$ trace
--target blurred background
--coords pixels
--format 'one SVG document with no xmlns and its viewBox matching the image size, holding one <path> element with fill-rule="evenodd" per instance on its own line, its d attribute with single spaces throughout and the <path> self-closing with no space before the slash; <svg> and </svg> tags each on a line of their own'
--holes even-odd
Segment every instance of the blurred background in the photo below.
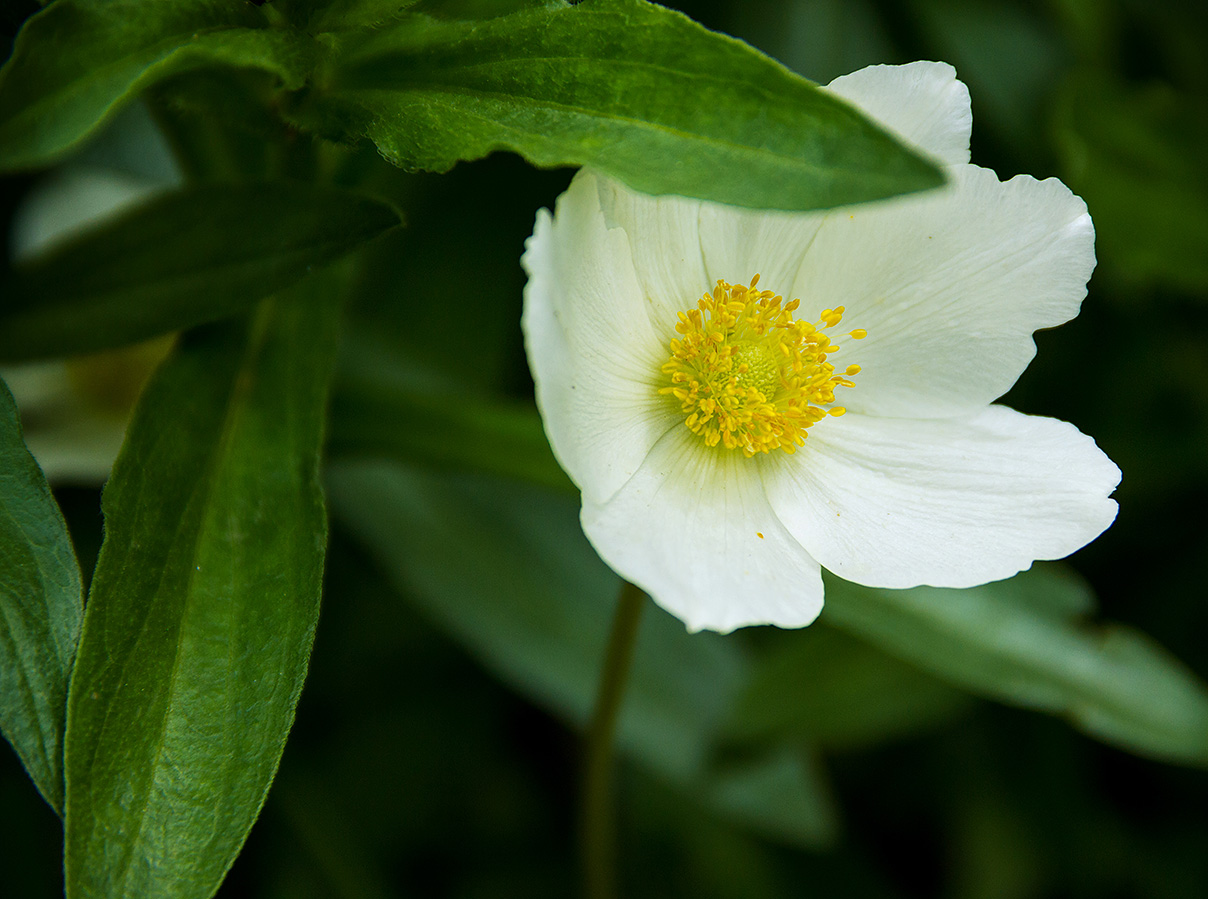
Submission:
<svg viewBox="0 0 1208 899">
<path fill-rule="evenodd" d="M 409 225 L 372 248 L 358 270 L 333 413 L 329 486 L 333 524 L 324 603 L 312 667 L 280 773 L 261 818 L 219 896 L 235 897 L 562 897 L 576 892 L 574 829 L 579 739 L 617 585 L 578 534 L 575 495 L 544 473 L 525 480 L 436 462 L 435 445 L 465 423 L 433 416 L 443 397 L 498 417 L 520 446 L 533 439 L 530 383 L 518 325 L 523 278 L 518 261 L 538 207 L 551 205 L 573 173 L 539 171 L 501 154 L 441 176 L 400 174 L 367 150 L 346 157 L 342 176 L 396 198 Z M 750 629 L 727 638 L 682 636 L 682 625 L 649 608 L 619 777 L 623 895 L 634 897 L 959 897 L 963 899 L 1202 899 L 1208 895 L 1208 775 L 1135 756 L 1084 737 L 1059 719 L 974 698 L 821 624 L 800 633 Z M 928 59 L 951 61 L 973 95 L 973 161 L 1008 176 L 1059 177 L 1086 199 L 1096 226 L 1098 265 L 1080 318 L 1038 338 L 1039 355 L 1004 402 L 1026 412 L 1067 419 L 1092 436 L 1124 472 L 1117 524 L 1069 563 L 1098 596 L 1099 616 L 1148 632 L 1201 677 L 1208 677 L 1206 575 L 1208 530 L 1208 4 L 1145 0 L 707 0 L 672 4 L 707 26 L 740 37 L 819 83 L 869 64 Z M 34 899 L 62 894 L 60 826 L 8 750 L 0 752 L 0 895 Z M 134 181 L 165 177 L 132 112 L 84 155 Z M 751 688 L 750 659 L 789 659 L 758 669 L 793 701 L 794 712 L 769 726 L 728 718 L 734 693 Z M 87 572 L 102 538 L 97 488 L 70 484 L 57 491 Z M 416 414 L 406 441 L 372 431 L 358 412 L 377 391 L 396 391 Z M 43 181 L 35 175 L 0 182 L 7 241 L 12 213 Z M 0 12 L 5 46 L 32 5 L 17 0 Z"/>
</svg>

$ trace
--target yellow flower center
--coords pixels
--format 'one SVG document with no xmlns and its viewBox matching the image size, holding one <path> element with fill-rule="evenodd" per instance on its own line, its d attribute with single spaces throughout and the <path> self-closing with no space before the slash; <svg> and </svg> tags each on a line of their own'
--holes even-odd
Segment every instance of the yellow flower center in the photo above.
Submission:
<svg viewBox="0 0 1208 899">
<path fill-rule="evenodd" d="M 778 449 L 791 453 L 804 443 L 807 429 L 828 415 L 839 416 L 847 410 L 834 404 L 836 387 L 854 387 L 849 377 L 861 369 L 850 364 L 840 376 L 826 358 L 839 349 L 821 329 L 835 327 L 842 318 L 844 308 L 823 309 L 816 325 L 792 317 L 800 302 L 797 298 L 787 302 L 773 291 L 756 289 L 758 274 L 746 287 L 719 280 L 711 295 L 706 293 L 694 307 L 678 314 L 677 337 L 670 340 L 671 358 L 661 369 L 671 382 L 659 392 L 674 397 L 681 405 L 687 427 L 704 439 L 706 445 L 740 449 L 748 457 Z M 861 329 L 849 333 L 856 340 L 867 335 Z"/>
</svg>

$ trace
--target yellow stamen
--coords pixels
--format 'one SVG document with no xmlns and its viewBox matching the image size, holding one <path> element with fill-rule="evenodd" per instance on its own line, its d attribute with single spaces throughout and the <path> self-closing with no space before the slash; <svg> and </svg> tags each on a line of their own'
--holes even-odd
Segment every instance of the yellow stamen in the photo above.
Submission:
<svg viewBox="0 0 1208 899">
<path fill-rule="evenodd" d="M 778 449 L 791 453 L 805 442 L 806 430 L 828 415 L 839 416 L 847 410 L 833 405 L 835 388 L 855 386 L 848 378 L 837 374 L 826 356 L 840 350 L 821 329 L 835 327 L 843 317 L 844 307 L 822 310 L 818 325 L 794 319 L 799 299 L 788 302 L 771 290 L 757 290 L 758 274 L 746 287 L 719 280 L 714 290 L 697 301 L 696 307 L 677 314 L 676 337 L 670 340 L 671 359 L 661 367 L 670 382 L 659 390 L 679 402 L 688 428 L 703 438 L 706 445 L 740 450 L 748 457 Z M 843 374 L 854 376 L 861 368 L 853 363 Z M 850 333 L 857 340 L 867 335 L 862 329 Z"/>
</svg>

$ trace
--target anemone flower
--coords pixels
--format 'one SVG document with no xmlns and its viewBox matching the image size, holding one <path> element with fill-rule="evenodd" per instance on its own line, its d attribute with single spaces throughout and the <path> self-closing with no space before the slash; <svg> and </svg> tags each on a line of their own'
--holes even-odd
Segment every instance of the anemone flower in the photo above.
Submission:
<svg viewBox="0 0 1208 899">
<path fill-rule="evenodd" d="M 604 561 L 696 631 L 766 623 L 793 628 L 813 622 L 823 605 L 822 567 L 845 579 L 872 587 L 967 587 L 1012 576 L 1036 560 L 1062 558 L 1098 536 L 1115 518 L 1119 470 L 1090 439 L 1066 422 L 1019 413 L 993 402 L 1012 386 L 1036 352 L 1032 333 L 1076 316 L 1094 265 L 1093 226 L 1084 203 L 1058 181 L 1019 176 L 1006 181 L 968 162 L 971 119 L 968 91 L 946 63 L 869 67 L 831 82 L 827 88 L 945 166 L 949 185 L 937 191 L 809 214 L 754 210 L 671 196 L 645 196 L 598 172 L 581 170 L 551 213 L 541 210 L 522 261 L 528 274 L 523 324 L 539 407 L 553 451 L 582 493 L 582 528 Z"/>
</svg>

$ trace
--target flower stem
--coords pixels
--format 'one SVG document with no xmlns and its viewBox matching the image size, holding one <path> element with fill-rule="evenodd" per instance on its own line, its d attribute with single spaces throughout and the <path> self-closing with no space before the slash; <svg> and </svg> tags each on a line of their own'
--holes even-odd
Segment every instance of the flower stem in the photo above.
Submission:
<svg viewBox="0 0 1208 899">
<path fill-rule="evenodd" d="M 615 862 L 616 850 L 615 810 L 612 792 L 613 753 L 616 724 L 629 670 L 645 598 L 643 591 L 625 581 L 619 595 L 600 679 L 595 706 L 587 735 L 581 800 L 580 845 L 585 899 L 613 899 L 617 895 Z"/>
</svg>

